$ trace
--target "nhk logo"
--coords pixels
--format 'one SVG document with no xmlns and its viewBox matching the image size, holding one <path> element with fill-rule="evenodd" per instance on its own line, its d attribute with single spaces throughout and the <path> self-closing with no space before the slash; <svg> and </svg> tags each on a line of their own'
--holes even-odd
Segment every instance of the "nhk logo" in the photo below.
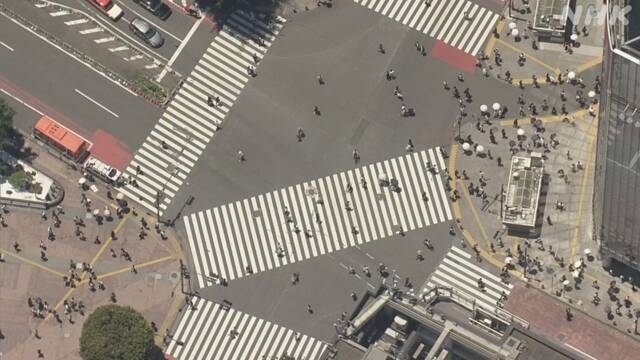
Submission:
<svg viewBox="0 0 640 360">
<path fill-rule="evenodd" d="M 569 8 L 568 17 L 574 25 L 578 25 L 578 24 L 587 26 L 592 25 L 605 25 L 607 16 L 606 15 L 608 10 L 609 12 L 609 17 L 611 24 L 620 23 L 625 26 L 629 24 L 627 14 L 631 12 L 631 6 L 629 5 L 622 7 L 616 5 L 611 7 L 609 10 L 606 4 L 603 4 L 599 11 L 595 5 L 583 6 L 577 5 L 574 12 Z"/>
</svg>

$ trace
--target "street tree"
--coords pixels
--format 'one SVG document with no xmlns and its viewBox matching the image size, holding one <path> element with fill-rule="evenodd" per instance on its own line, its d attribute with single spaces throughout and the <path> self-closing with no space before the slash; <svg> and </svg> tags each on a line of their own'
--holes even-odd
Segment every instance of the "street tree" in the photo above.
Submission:
<svg viewBox="0 0 640 360">
<path fill-rule="evenodd" d="M 106 360 L 113 359 L 126 360 L 153 359 L 157 358 L 157 349 L 154 343 L 154 334 L 150 325 L 140 313 L 128 306 L 106 305 L 96 309 L 83 324 L 80 341 L 80 355 L 85 360 Z"/>
</svg>

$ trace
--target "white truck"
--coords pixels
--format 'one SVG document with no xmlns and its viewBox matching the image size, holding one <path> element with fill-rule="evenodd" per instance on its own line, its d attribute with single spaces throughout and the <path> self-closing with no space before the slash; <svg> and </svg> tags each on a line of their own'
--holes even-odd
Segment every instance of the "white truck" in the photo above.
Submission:
<svg viewBox="0 0 640 360">
<path fill-rule="evenodd" d="M 92 155 L 90 155 L 85 162 L 83 166 L 84 170 L 98 177 L 104 181 L 113 185 L 117 185 L 120 178 L 122 174 L 119 170 L 109 165 L 98 159 Z"/>
</svg>

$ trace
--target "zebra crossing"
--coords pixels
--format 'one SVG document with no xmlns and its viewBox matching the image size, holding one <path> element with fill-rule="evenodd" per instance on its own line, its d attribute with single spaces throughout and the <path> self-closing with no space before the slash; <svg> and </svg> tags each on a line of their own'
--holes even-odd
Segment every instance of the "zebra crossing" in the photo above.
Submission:
<svg viewBox="0 0 640 360">
<path fill-rule="evenodd" d="M 432 148 L 350 170 L 195 213 L 184 217 L 186 233 L 199 287 L 209 286 L 221 279 L 231 280 L 282 266 L 390 236 L 401 231 L 409 231 L 453 219 L 445 188 L 445 162 L 440 148 Z"/>
<path fill-rule="evenodd" d="M 468 0 L 353 0 L 358 4 L 386 16 L 427 35 L 442 41 L 456 48 L 474 56 L 477 54 L 499 19 L 499 15 Z"/>
<path fill-rule="evenodd" d="M 285 359 L 287 355 L 295 359 L 318 360 L 328 345 L 309 336 L 298 333 L 286 328 L 231 308 L 227 309 L 216 303 L 200 298 L 194 302 L 195 310 L 185 310 L 175 331 L 171 337 L 166 353 L 180 360 L 214 359 L 218 360 L 255 359 Z"/>
<path fill-rule="evenodd" d="M 263 21 L 251 13 L 237 11 L 232 14 L 222 30 L 217 35 L 195 67 L 179 89 L 164 113 L 136 153 L 125 171 L 128 182 L 120 191 L 152 211 L 165 211 L 208 144 L 217 131 L 250 77 L 247 70 L 248 66 L 257 66 L 283 27 L 286 20 L 280 17 L 270 22 Z M 208 96 L 219 97 L 221 103 L 216 106 L 208 106 L 207 101 Z"/>
<path fill-rule="evenodd" d="M 501 278 L 483 269 L 472 262 L 472 255 L 456 247 L 452 247 L 431 276 L 422 291 L 425 292 L 430 290 L 437 286 L 444 287 L 450 287 L 471 296 L 476 299 L 476 304 L 488 310 L 493 311 L 501 298 L 503 290 L 507 297 L 514 285 L 504 283 Z M 484 290 L 479 289 L 478 284 L 478 278 L 482 278 L 484 285 Z"/>
</svg>

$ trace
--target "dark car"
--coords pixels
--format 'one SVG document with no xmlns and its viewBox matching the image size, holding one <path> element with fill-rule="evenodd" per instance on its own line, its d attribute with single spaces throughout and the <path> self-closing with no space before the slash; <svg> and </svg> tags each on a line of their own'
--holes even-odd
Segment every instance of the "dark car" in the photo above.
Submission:
<svg viewBox="0 0 640 360">
<path fill-rule="evenodd" d="M 166 20 L 170 16 L 172 12 L 169 6 L 164 3 L 160 0 L 134 0 L 135 3 L 137 3 L 144 8 L 162 20 Z"/>
<path fill-rule="evenodd" d="M 140 38 L 152 47 L 157 48 L 163 45 L 164 39 L 160 33 L 147 22 L 139 18 L 135 18 L 129 23 L 129 28 Z"/>
</svg>

